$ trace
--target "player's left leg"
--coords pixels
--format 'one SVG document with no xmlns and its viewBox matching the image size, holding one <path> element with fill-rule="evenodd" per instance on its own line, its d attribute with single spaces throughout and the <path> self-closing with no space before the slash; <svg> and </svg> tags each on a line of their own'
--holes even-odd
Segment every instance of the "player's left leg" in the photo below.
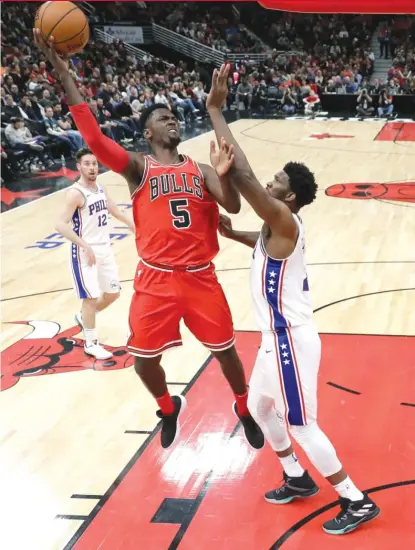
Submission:
<svg viewBox="0 0 415 550">
<path fill-rule="evenodd" d="M 75 318 L 79 325 L 84 329 L 89 326 L 93 326 L 95 328 L 96 321 L 95 320 L 96 314 L 102 311 L 117 300 L 120 296 L 120 291 L 116 292 L 102 292 L 99 297 L 95 300 L 93 304 L 89 308 L 89 304 L 84 302 L 82 307 L 81 312 L 76 314 Z"/>
<path fill-rule="evenodd" d="M 322 528 L 329 534 L 345 534 L 355 529 L 360 524 L 376 517 L 379 513 L 379 509 L 373 501 L 356 487 L 342 467 L 332 443 L 317 424 L 317 382 L 321 351 L 321 343 L 316 328 L 311 324 L 278 331 L 276 335 L 276 348 L 278 356 L 279 375 L 285 406 L 285 416 L 291 435 L 303 449 L 314 466 L 333 486 L 340 496 L 341 511 L 334 519 L 325 523 Z M 289 484 L 294 490 L 298 484 L 298 492 L 302 490 L 301 478 L 294 475 Z"/>
<path fill-rule="evenodd" d="M 96 252 L 98 281 L 102 295 L 98 298 L 96 310 L 98 312 L 103 310 L 116 301 L 120 296 L 121 285 L 119 279 L 118 269 L 113 251 L 109 246 L 104 246 L 100 252 Z"/>
<path fill-rule="evenodd" d="M 205 344 L 211 352 L 213 356 L 219 361 L 222 372 L 227 380 L 234 394 L 235 400 L 232 406 L 234 414 L 238 417 L 242 424 L 247 442 L 255 449 L 260 449 L 265 445 L 264 435 L 250 413 L 247 405 L 248 395 L 248 388 L 243 367 L 234 345 L 230 348 L 220 351 L 215 351 Z"/>
<path fill-rule="evenodd" d="M 120 292 L 115 292 L 111 293 L 103 292 L 95 301 L 94 307 L 93 309 L 95 314 L 100 312 L 107 308 L 110 305 L 116 301 L 120 296 Z M 85 315 L 82 310 L 81 314 L 76 314 L 76 319 L 78 323 L 84 328 L 85 324 Z M 95 318 L 93 324 L 95 327 Z"/>
<path fill-rule="evenodd" d="M 97 301 L 96 309 L 97 313 L 102 311 L 117 300 L 120 296 L 120 292 L 115 292 L 111 293 L 103 292 L 100 296 Z"/>
<path fill-rule="evenodd" d="M 244 369 L 234 345 L 235 338 L 232 318 L 228 303 L 212 267 L 203 271 L 192 273 L 183 273 L 181 287 L 186 300 L 183 319 L 187 327 L 202 344 L 209 349 L 215 358 L 219 361 L 222 371 L 236 397 L 232 408 L 235 414 L 241 421 L 247 441 L 255 450 L 264 447 L 264 436 L 249 412 L 247 405 L 248 391 Z"/>
<path fill-rule="evenodd" d="M 120 292 L 121 286 L 119 280 L 118 268 L 115 259 L 114 255 L 110 247 L 106 246 L 95 250 L 96 260 L 97 261 L 96 266 L 98 282 L 100 290 L 100 295 L 97 299 L 95 309 L 96 313 L 101 312 L 117 300 L 120 296 Z"/>
</svg>

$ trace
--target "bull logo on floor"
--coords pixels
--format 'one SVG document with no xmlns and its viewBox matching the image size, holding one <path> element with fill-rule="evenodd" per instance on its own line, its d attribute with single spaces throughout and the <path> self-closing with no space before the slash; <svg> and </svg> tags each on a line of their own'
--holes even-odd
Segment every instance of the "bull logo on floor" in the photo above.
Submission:
<svg viewBox="0 0 415 550">
<path fill-rule="evenodd" d="M 60 333 L 61 326 L 57 323 L 49 321 L 20 321 L 12 324 L 22 324 L 32 327 L 32 331 L 20 340 L 10 346 L 1 353 L 2 368 L 0 382 L 0 391 L 11 388 L 22 378 L 91 369 L 100 371 L 125 369 L 133 364 L 133 358 L 129 354 L 126 347 L 120 347 L 104 346 L 114 354 L 109 360 L 100 361 L 88 356 L 84 352 L 84 341 L 74 336 L 80 333 L 80 327 L 74 326 Z"/>
<path fill-rule="evenodd" d="M 415 203 L 415 180 L 414 182 L 390 183 L 354 183 L 338 184 L 328 187 L 325 191 L 326 195 L 332 197 L 365 200 L 373 199 L 388 202 Z"/>
</svg>

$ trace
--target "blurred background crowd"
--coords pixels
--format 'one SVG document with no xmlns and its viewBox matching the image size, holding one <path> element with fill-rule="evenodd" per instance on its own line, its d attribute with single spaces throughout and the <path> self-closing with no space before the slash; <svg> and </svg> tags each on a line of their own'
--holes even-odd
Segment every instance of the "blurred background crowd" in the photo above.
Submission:
<svg viewBox="0 0 415 550">
<path fill-rule="evenodd" d="M 415 16 L 312 15 L 267 11 L 255 3 L 154 3 L 136 2 L 93 3 L 79 2 L 80 7 L 87 12 L 91 26 L 91 39 L 85 51 L 72 59 L 70 67 L 80 92 L 88 103 L 104 134 L 130 148 L 142 140 L 139 120 L 142 109 L 154 103 L 162 103 L 171 108 L 184 128 L 204 123 L 206 116 L 205 104 L 213 68 L 226 59 L 231 63 L 230 92 L 225 109 L 236 116 L 315 116 L 324 110 L 346 116 L 394 118 L 399 114 L 399 98 L 404 96 L 415 112 Z M 65 93 L 51 68 L 33 44 L 31 30 L 38 3 L 15 2 L 3 4 L 2 23 L 1 125 L 2 139 L 2 180 L 26 171 L 35 171 L 72 157 L 83 142 L 69 113 Z M 136 27 L 144 29 L 146 39 L 136 43 L 118 39 L 117 30 Z"/>
</svg>

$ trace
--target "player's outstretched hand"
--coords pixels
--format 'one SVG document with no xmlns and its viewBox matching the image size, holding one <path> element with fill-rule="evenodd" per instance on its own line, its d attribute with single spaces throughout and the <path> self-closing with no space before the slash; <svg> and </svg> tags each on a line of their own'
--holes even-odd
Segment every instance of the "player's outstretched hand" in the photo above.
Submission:
<svg viewBox="0 0 415 550">
<path fill-rule="evenodd" d="M 228 146 L 224 138 L 222 138 L 220 144 L 219 150 L 216 150 L 216 146 L 214 141 L 210 141 L 210 161 L 218 176 L 221 177 L 227 174 L 231 168 L 234 162 L 233 145 Z"/>
<path fill-rule="evenodd" d="M 219 221 L 219 226 L 218 228 L 219 232 L 223 237 L 230 238 L 232 237 L 233 232 L 231 219 L 227 216 L 222 214 L 220 214 Z"/>
<path fill-rule="evenodd" d="M 54 43 L 54 37 L 49 37 L 48 39 L 44 39 L 41 33 L 40 29 L 33 29 L 34 41 L 36 45 L 42 52 L 51 63 L 58 73 L 59 74 L 68 71 L 68 56 L 60 56 L 56 51 Z"/>
<path fill-rule="evenodd" d="M 226 100 L 228 93 L 228 78 L 230 69 L 230 65 L 223 64 L 218 72 L 216 68 L 213 73 L 212 82 L 211 88 L 207 98 L 207 104 L 206 102 L 207 109 L 214 108 L 221 109 Z"/>
</svg>

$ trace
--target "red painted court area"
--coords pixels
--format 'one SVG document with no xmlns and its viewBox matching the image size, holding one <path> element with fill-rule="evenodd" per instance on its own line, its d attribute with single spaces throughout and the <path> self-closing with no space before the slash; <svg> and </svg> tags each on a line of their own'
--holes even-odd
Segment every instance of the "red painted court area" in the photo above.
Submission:
<svg viewBox="0 0 415 550">
<path fill-rule="evenodd" d="M 298 550 L 309 548 L 351 550 L 391 550 L 398 547 L 415 548 L 415 518 L 410 503 L 415 501 L 415 452 L 412 435 L 415 430 L 415 411 L 413 393 L 414 352 L 415 337 L 322 334 L 323 358 L 320 376 L 319 408 L 320 424 L 333 441 L 341 460 L 355 482 L 362 489 L 376 489 L 372 495 L 382 510 L 379 518 L 345 537 L 333 537 L 322 532 L 321 523 L 337 514 L 337 508 L 325 509 L 336 500 L 336 494 L 311 466 L 310 471 L 322 490 L 313 498 L 283 506 L 270 505 L 263 500 L 263 493 L 280 484 L 283 472 L 275 455 L 268 447 L 256 453 L 249 448 L 236 428 L 238 423 L 231 411 L 232 395 L 223 378 L 218 364 L 212 360 L 196 379 L 187 394 L 188 405 L 179 443 L 172 450 L 164 451 L 160 446 L 158 433 L 141 453 L 135 456 L 101 501 L 100 510 L 66 547 L 78 550 L 206 550 L 267 550 L 271 549 Z M 260 340 L 258 332 L 238 333 L 237 346 L 247 370 L 252 369 Z M 295 448 L 300 459 L 309 469 L 309 463 L 300 449 Z"/>
<path fill-rule="evenodd" d="M 385 124 L 381 130 L 377 135 L 375 139 L 377 141 L 393 141 L 400 142 L 411 141 L 415 141 L 415 123 L 413 122 L 408 123 L 402 122 L 390 122 Z"/>
</svg>

